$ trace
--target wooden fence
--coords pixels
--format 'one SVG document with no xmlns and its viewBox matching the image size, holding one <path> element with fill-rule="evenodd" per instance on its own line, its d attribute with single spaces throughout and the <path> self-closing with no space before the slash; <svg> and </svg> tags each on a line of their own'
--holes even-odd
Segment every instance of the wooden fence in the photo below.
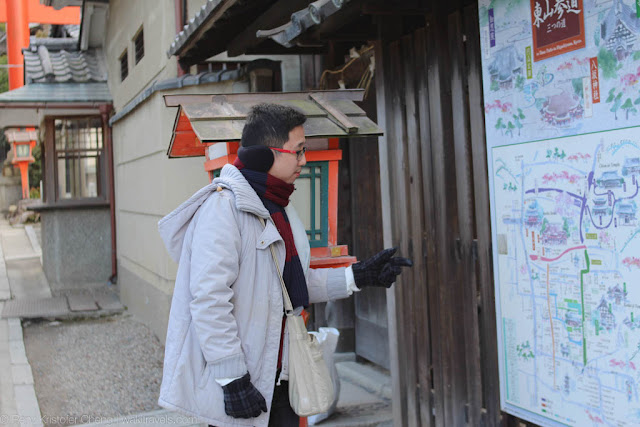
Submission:
<svg viewBox="0 0 640 427">
<path fill-rule="evenodd" d="M 404 22 L 387 21 L 375 47 L 378 124 L 387 132 L 380 142 L 381 186 L 385 245 L 400 245 L 400 253 L 414 259 L 414 267 L 402 275 L 389 300 L 389 326 L 392 337 L 391 364 L 394 375 L 394 418 L 398 426 L 518 425 L 521 421 L 500 412 L 498 365 L 489 203 L 477 4 L 453 7 L 443 2 L 433 1 L 425 26 L 408 32 Z"/>
</svg>

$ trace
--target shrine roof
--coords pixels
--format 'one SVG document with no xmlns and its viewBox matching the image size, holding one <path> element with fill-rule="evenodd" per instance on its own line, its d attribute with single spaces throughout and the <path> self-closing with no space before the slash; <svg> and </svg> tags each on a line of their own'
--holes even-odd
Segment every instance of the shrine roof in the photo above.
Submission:
<svg viewBox="0 0 640 427">
<path fill-rule="evenodd" d="M 169 107 L 179 107 L 176 116 L 173 133 L 167 153 L 169 157 L 188 157 L 204 155 L 204 144 L 210 143 L 240 141 L 242 132 L 247 115 L 253 106 L 260 103 L 273 103 L 292 107 L 305 114 L 307 120 L 303 126 L 307 138 L 345 138 L 383 135 L 383 131 L 376 125 L 354 101 L 362 101 L 364 93 L 363 89 L 347 90 L 300 92 L 225 94 L 164 95 L 165 105 Z"/>
</svg>

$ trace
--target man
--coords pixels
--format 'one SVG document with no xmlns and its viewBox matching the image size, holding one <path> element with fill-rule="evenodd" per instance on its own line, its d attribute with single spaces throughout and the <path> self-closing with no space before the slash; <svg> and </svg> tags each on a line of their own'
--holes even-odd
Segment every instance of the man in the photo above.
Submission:
<svg viewBox="0 0 640 427">
<path fill-rule="evenodd" d="M 163 378 L 159 401 L 161 406 L 194 416 L 215 426 L 297 426 L 300 421 L 289 405 L 287 384 L 288 374 L 287 334 L 283 313 L 283 298 L 279 280 L 269 247 L 274 244 L 286 287 L 293 305 L 298 311 L 312 303 L 344 298 L 366 286 L 391 286 L 403 266 L 410 266 L 412 261 L 392 256 L 396 249 L 388 249 L 370 259 L 347 268 L 311 269 L 309 244 L 305 229 L 289 201 L 295 182 L 306 162 L 305 155 L 304 115 L 291 108 L 273 104 L 259 104 L 250 111 L 243 129 L 241 144 L 236 162 L 223 168 L 220 176 L 159 222 L 159 230 L 171 255 L 179 264 L 167 332 Z M 266 220 L 266 228 L 259 219 Z"/>
</svg>

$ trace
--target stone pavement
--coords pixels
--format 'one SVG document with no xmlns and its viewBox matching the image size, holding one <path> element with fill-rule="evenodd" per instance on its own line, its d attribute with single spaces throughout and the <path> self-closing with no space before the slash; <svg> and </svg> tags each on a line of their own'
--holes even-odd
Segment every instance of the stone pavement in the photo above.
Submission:
<svg viewBox="0 0 640 427">
<path fill-rule="evenodd" d="M 5 220 L 0 220 L 0 253 L 4 261 L 0 265 L 0 299 L 6 301 L 0 313 L 1 318 L 50 318 L 67 319 L 77 317 L 96 317 L 120 313 L 124 308 L 115 292 L 106 287 L 85 289 L 67 292 L 63 295 L 52 295 L 49 284 L 42 269 L 42 254 L 36 229 L 30 225 L 13 227 Z"/>
<path fill-rule="evenodd" d="M 20 318 L 65 318 L 103 316 L 122 312 L 124 308 L 115 294 L 107 289 L 89 289 L 63 295 L 52 295 L 41 265 L 42 256 L 36 230 L 29 227 L 13 227 L 5 220 L 0 220 L 0 425 L 15 426 L 43 426 L 36 394 L 31 367 L 26 355 Z M 335 413 L 316 425 L 332 427 L 392 426 L 391 383 L 388 373 L 372 365 L 356 363 L 354 353 L 336 355 L 336 365 L 341 382 L 341 389 Z M 118 427 L 133 424 L 142 424 L 152 426 L 204 426 L 193 419 L 165 410 L 160 410 L 120 418 L 96 419 L 91 416 L 65 424 L 80 424 L 87 426 Z M 49 422 L 45 419 L 46 424 L 62 424 L 62 419 Z"/>
<path fill-rule="evenodd" d="M 7 318 L 0 318 L 0 424 L 12 426 L 42 426 L 39 407 L 36 396 L 31 368 L 26 356 L 20 318 L 11 316 Z M 7 305 L 12 303 L 11 297 L 28 298 L 31 292 L 38 297 L 52 297 L 47 282 L 42 282 L 40 277 L 32 276 L 33 269 L 21 273 L 20 269 L 25 262 L 35 261 L 40 268 L 40 254 L 32 245 L 24 229 L 11 227 L 7 220 L 0 220 L 0 312 L 3 312 Z M 23 278 L 24 286 L 11 288 L 10 276 L 19 281 Z"/>
</svg>

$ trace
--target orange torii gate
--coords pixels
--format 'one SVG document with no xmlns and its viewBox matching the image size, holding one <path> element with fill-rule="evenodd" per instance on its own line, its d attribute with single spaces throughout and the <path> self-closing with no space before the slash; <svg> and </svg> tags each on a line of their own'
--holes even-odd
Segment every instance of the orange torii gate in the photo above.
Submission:
<svg viewBox="0 0 640 427">
<path fill-rule="evenodd" d="M 9 70 L 9 90 L 15 89 L 24 85 L 23 58 L 22 49 L 29 47 L 29 23 L 52 24 L 80 24 L 80 7 L 69 7 L 59 10 L 43 5 L 37 0 L 0 0 L 0 22 L 6 22 L 7 47 Z"/>
</svg>

